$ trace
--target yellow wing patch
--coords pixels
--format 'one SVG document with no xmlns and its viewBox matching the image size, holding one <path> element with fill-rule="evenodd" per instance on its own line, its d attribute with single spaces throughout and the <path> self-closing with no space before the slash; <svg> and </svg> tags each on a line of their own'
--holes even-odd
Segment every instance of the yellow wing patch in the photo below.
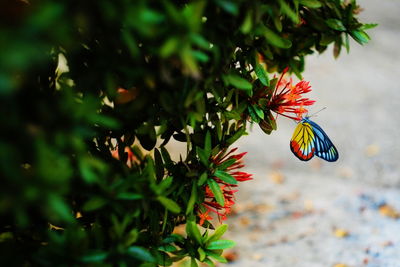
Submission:
<svg viewBox="0 0 400 267">
<path fill-rule="evenodd" d="M 314 140 L 315 138 L 314 133 L 312 130 L 312 126 L 308 123 L 304 122 L 306 123 L 299 123 L 296 128 L 293 134 L 290 144 L 291 149 L 294 154 L 301 160 L 306 161 L 310 159 L 314 156 L 315 147 L 314 146 Z"/>
</svg>

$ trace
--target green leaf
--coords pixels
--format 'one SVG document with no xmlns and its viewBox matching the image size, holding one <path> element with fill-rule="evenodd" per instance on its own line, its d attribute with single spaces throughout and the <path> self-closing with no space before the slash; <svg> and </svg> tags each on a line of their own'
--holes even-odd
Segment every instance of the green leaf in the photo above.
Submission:
<svg viewBox="0 0 400 267">
<path fill-rule="evenodd" d="M 374 28 L 379 25 L 375 23 L 371 24 L 364 24 L 358 29 L 365 30 L 366 30 Z"/>
<path fill-rule="evenodd" d="M 266 86 L 269 86 L 269 78 L 267 73 L 264 67 L 260 64 L 257 64 L 256 62 L 255 71 L 255 72 L 261 83 Z"/>
<path fill-rule="evenodd" d="M 282 27 L 283 29 L 281 18 L 281 16 L 274 16 L 273 19 L 274 24 L 276 29 L 278 32 L 282 32 Z"/>
<path fill-rule="evenodd" d="M 211 242 L 210 242 L 206 248 L 210 250 L 214 250 L 225 249 L 230 248 L 236 245 L 237 244 L 233 241 L 229 240 L 216 240 Z"/>
<path fill-rule="evenodd" d="M 108 202 L 106 199 L 98 197 L 93 197 L 83 205 L 82 209 L 85 211 L 91 211 L 96 210 L 102 207 Z"/>
<path fill-rule="evenodd" d="M 156 262 L 155 258 L 153 256 L 149 251 L 142 247 L 136 246 L 132 246 L 127 249 L 128 254 L 137 259 L 141 261 L 148 262 Z"/>
<path fill-rule="evenodd" d="M 179 242 L 182 243 L 184 242 L 184 238 L 181 235 L 177 234 L 172 234 L 168 236 L 164 239 L 163 239 L 162 243 L 166 244 Z"/>
<path fill-rule="evenodd" d="M 292 42 L 291 41 L 280 36 L 270 29 L 266 27 L 263 27 L 264 36 L 265 36 L 267 42 L 277 47 L 286 49 L 291 47 L 292 46 Z"/>
<path fill-rule="evenodd" d="M 204 149 L 207 153 L 211 153 L 212 146 L 211 141 L 211 136 L 209 131 L 208 130 L 205 136 L 205 142 Z"/>
<path fill-rule="evenodd" d="M 203 163 L 204 166 L 208 167 L 210 164 L 209 159 L 211 151 L 208 151 L 208 152 L 200 148 L 201 147 L 196 147 L 196 152 L 200 159 L 201 163 Z"/>
<path fill-rule="evenodd" d="M 323 46 L 326 46 L 335 41 L 336 37 L 336 35 L 332 34 L 322 34 L 320 39 L 319 44 Z"/>
<path fill-rule="evenodd" d="M 154 150 L 154 158 L 155 162 L 156 174 L 157 180 L 161 180 L 163 178 L 164 174 L 164 165 L 162 159 L 162 157 L 160 152 L 156 147 Z"/>
<path fill-rule="evenodd" d="M 101 251 L 98 251 L 94 252 L 90 252 L 90 253 L 86 255 L 81 258 L 82 262 L 87 263 L 100 263 L 104 261 L 105 261 L 108 256 L 109 253 L 107 252 Z"/>
<path fill-rule="evenodd" d="M 159 183 L 160 184 L 152 183 L 150 185 L 151 189 L 157 194 L 155 195 L 164 195 L 165 191 L 170 187 L 173 181 L 173 177 L 172 176 L 168 176 Z"/>
<path fill-rule="evenodd" d="M 157 199 L 162 205 L 170 211 L 174 213 L 180 213 L 181 209 L 178 204 L 174 201 L 170 199 L 163 196 L 158 196 Z"/>
<path fill-rule="evenodd" d="M 202 245 L 202 238 L 199 230 L 196 223 L 193 221 L 187 221 L 186 226 L 186 231 L 187 235 L 197 242 L 200 245 Z"/>
<path fill-rule="evenodd" d="M 349 38 L 349 34 L 346 33 L 345 36 L 345 45 L 346 51 L 348 54 L 350 49 Z"/>
<path fill-rule="evenodd" d="M 232 85 L 233 86 L 238 89 L 246 91 L 251 91 L 252 89 L 252 85 L 250 82 L 243 78 L 239 76 L 234 74 L 229 74 L 231 75 L 225 75 L 224 77 L 228 84 Z"/>
<path fill-rule="evenodd" d="M 186 212 L 185 214 L 188 215 L 193 212 L 194 205 L 197 199 L 197 184 L 195 183 L 193 183 L 192 186 L 191 194 L 188 202 Z"/>
<path fill-rule="evenodd" d="M 125 237 L 124 238 L 124 245 L 129 246 L 137 241 L 138 237 L 139 237 L 139 233 L 137 229 L 133 228 L 135 229 L 130 230 L 128 234 L 127 233 Z"/>
<path fill-rule="evenodd" d="M 205 258 L 204 261 L 205 263 L 212 267 L 215 267 L 215 265 L 209 258 Z"/>
<path fill-rule="evenodd" d="M 197 184 L 199 185 L 197 186 L 202 186 L 207 180 L 208 179 L 208 175 L 207 172 L 203 172 L 200 176 L 200 177 Z"/>
<path fill-rule="evenodd" d="M 253 105 L 252 107 L 251 105 L 247 107 L 250 117 L 252 122 L 259 123 L 260 121 L 260 119 L 257 115 L 253 107 Z"/>
<path fill-rule="evenodd" d="M 117 199 L 124 200 L 135 200 L 142 199 L 143 197 L 142 195 L 135 193 L 126 192 L 122 192 L 117 195 Z"/>
<path fill-rule="evenodd" d="M 168 245 L 163 245 L 158 247 L 159 252 L 160 251 L 167 252 L 174 252 L 178 250 L 177 247 L 176 247 L 172 245 L 166 244 Z"/>
<path fill-rule="evenodd" d="M 229 174 L 221 170 L 216 170 L 214 173 L 214 175 L 223 181 L 229 184 L 237 184 L 237 182 L 235 178 Z"/>
<path fill-rule="evenodd" d="M 221 189 L 218 183 L 213 179 L 208 179 L 207 182 L 211 190 L 212 191 L 217 202 L 219 204 L 222 206 L 226 205 L 225 204 L 225 202 L 223 194 Z"/>
<path fill-rule="evenodd" d="M 300 0 L 299 2 L 300 4 L 310 8 L 320 8 L 322 5 L 320 1 L 316 0 Z"/>
<path fill-rule="evenodd" d="M 190 267 L 198 267 L 198 265 L 195 258 L 191 258 Z"/>
<path fill-rule="evenodd" d="M 226 224 L 222 224 L 224 225 L 221 225 L 215 230 L 213 234 L 208 237 L 204 242 L 206 244 L 214 241 L 219 240 L 226 231 L 228 229 L 228 225 Z"/>
<path fill-rule="evenodd" d="M 239 8 L 237 4 L 235 2 L 226 0 L 218 0 L 216 1 L 219 6 L 227 12 L 231 14 L 237 16 L 239 12 Z"/>
<path fill-rule="evenodd" d="M 173 165 L 173 163 L 167 150 L 163 145 L 160 149 L 161 149 L 161 153 L 164 161 L 167 167 L 168 165 L 169 167 Z"/>
<path fill-rule="evenodd" d="M 365 32 L 361 30 L 362 31 L 354 30 L 350 32 L 350 34 L 353 38 L 356 41 L 360 44 L 362 45 L 368 43 L 368 42 L 370 39 L 369 35 Z"/>
<path fill-rule="evenodd" d="M 173 54 L 178 50 L 179 46 L 179 39 L 175 37 L 171 37 L 162 45 L 159 51 L 161 57 L 165 58 L 168 57 Z"/>
<path fill-rule="evenodd" d="M 342 21 L 341 21 L 337 19 L 331 19 L 333 18 L 329 19 L 328 19 L 325 21 L 328 26 L 333 29 L 339 31 L 346 31 L 346 27 L 343 25 Z"/>
<path fill-rule="evenodd" d="M 136 58 L 139 54 L 139 49 L 137 44 L 133 36 L 130 32 L 124 31 L 122 33 L 122 38 L 128 49 L 128 50 L 133 58 Z"/>
<path fill-rule="evenodd" d="M 279 0 L 280 5 L 281 7 L 281 11 L 287 15 L 295 24 L 298 24 L 300 20 L 299 21 L 299 17 L 297 13 L 291 9 L 291 8 L 285 1 L 281 0 Z"/>
<path fill-rule="evenodd" d="M 202 263 L 206 257 L 206 253 L 205 252 L 200 246 L 198 249 L 199 257 L 199 259 Z"/>
<path fill-rule="evenodd" d="M 224 161 L 220 164 L 215 167 L 219 170 L 225 170 L 236 162 L 236 159 L 234 158 L 227 160 Z"/>
<path fill-rule="evenodd" d="M 190 35 L 190 38 L 193 44 L 195 44 L 201 48 L 207 50 L 211 49 L 210 48 L 210 42 L 205 39 L 202 35 L 195 33 L 194 33 Z"/>
<path fill-rule="evenodd" d="M 191 52 L 193 56 L 197 61 L 202 62 L 204 63 L 209 61 L 209 56 L 205 53 L 201 51 L 197 50 L 192 50 Z"/>
<path fill-rule="evenodd" d="M 96 114 L 93 119 L 95 120 L 97 124 L 103 127 L 110 129 L 116 129 L 120 128 L 121 125 L 117 119 L 112 117 L 99 114 Z"/>
<path fill-rule="evenodd" d="M 257 115 L 260 119 L 264 119 L 264 112 L 258 105 L 254 104 L 253 106 L 252 104 L 252 107 Z"/>
<path fill-rule="evenodd" d="M 269 124 L 272 126 L 273 130 L 277 130 L 277 126 L 276 121 L 274 117 L 270 111 L 267 117 Z"/>
<path fill-rule="evenodd" d="M 210 251 L 206 251 L 207 256 L 209 256 L 218 261 L 219 262 L 223 263 L 227 263 L 228 261 L 222 256 L 217 253 Z"/>
<path fill-rule="evenodd" d="M 249 11 L 248 11 L 244 20 L 240 28 L 241 32 L 244 34 L 245 34 L 249 33 L 252 27 L 253 22 L 252 19 L 252 14 L 251 10 Z"/>
<path fill-rule="evenodd" d="M 235 134 L 226 140 L 227 145 L 229 146 L 235 142 L 237 140 L 244 134 L 246 129 L 245 127 L 241 127 Z"/>
</svg>

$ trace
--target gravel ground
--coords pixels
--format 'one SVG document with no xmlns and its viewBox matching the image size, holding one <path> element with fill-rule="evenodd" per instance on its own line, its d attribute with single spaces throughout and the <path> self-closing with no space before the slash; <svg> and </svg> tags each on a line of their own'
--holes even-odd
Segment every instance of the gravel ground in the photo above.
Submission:
<svg viewBox="0 0 400 267">
<path fill-rule="evenodd" d="M 397 79 L 400 75 L 400 53 L 398 47 L 400 39 L 400 1 L 381 1 L 365 0 L 359 2 L 365 10 L 361 15 L 362 21 L 380 23 L 378 27 L 369 31 L 373 41 L 363 47 L 353 42 L 349 54 L 343 53 L 336 61 L 330 51 L 322 55 L 315 55 L 308 59 L 304 78 L 310 82 L 313 89 L 311 98 L 317 100 L 310 113 L 328 107 L 313 118 L 329 135 L 339 151 L 340 159 L 332 164 L 315 158 L 308 162 L 300 162 L 290 151 L 288 144 L 296 124 L 284 118 L 278 119 L 278 130 L 267 137 L 256 125 L 248 136 L 242 138 L 238 146 L 241 151 L 247 151 L 245 172 L 254 173 L 254 180 L 241 184 L 234 215 L 228 221 L 230 228 L 226 237 L 237 242 L 236 248 L 227 253 L 233 260 L 229 266 L 269 266 L 278 267 L 302 266 L 306 267 L 347 266 L 389 267 L 400 266 L 400 116 L 399 106 L 400 96 Z"/>
</svg>

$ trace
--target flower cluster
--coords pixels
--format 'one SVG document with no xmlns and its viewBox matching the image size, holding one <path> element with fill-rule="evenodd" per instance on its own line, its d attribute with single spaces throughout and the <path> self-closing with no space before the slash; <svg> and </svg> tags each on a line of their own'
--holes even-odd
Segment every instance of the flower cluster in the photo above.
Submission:
<svg viewBox="0 0 400 267">
<path fill-rule="evenodd" d="M 127 158 L 125 163 L 130 169 L 135 163 L 138 164 L 139 162 L 137 158 L 134 154 L 131 148 L 127 146 L 126 146 L 124 150 L 124 153 L 127 153 Z M 115 149 L 111 151 L 112 157 L 119 160 L 119 155 L 118 148 L 115 148 Z"/>
<path fill-rule="evenodd" d="M 285 68 L 278 81 L 272 93 L 268 102 L 267 107 L 276 113 L 295 120 L 302 120 L 303 114 L 308 112 L 306 106 L 312 105 L 315 101 L 308 98 L 303 97 L 302 95 L 311 91 L 311 87 L 307 81 L 302 80 L 294 85 L 291 78 L 288 82 L 283 78 L 285 74 L 288 70 L 288 68 Z"/>
<path fill-rule="evenodd" d="M 231 213 L 231 209 L 235 202 L 234 199 L 234 195 L 238 190 L 232 188 L 237 188 L 238 184 L 232 184 L 222 180 L 216 176 L 211 177 L 217 182 L 223 195 L 224 199 L 224 204 L 223 206 L 219 204 L 214 195 L 214 194 L 208 185 L 205 186 L 205 199 L 200 209 L 198 215 L 200 219 L 199 225 L 203 225 L 204 221 L 213 219 L 210 214 L 213 213 L 217 215 L 220 220 L 225 220 L 227 215 Z M 223 150 L 211 159 L 213 163 L 216 168 L 223 166 L 227 166 L 223 168 L 226 173 L 234 178 L 238 182 L 246 181 L 252 179 L 252 175 L 245 172 L 238 171 L 238 169 L 245 167 L 242 161 L 243 156 L 248 152 L 244 152 L 239 154 L 231 154 L 238 149 L 236 147 L 225 154 L 226 150 Z"/>
</svg>

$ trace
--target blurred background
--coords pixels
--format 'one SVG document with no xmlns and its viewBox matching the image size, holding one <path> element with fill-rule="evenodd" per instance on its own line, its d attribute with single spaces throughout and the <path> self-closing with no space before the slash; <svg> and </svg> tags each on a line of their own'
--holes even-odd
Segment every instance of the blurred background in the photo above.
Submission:
<svg viewBox="0 0 400 267">
<path fill-rule="evenodd" d="M 267 136 L 255 125 L 249 135 L 239 141 L 239 150 L 249 152 L 245 158 L 246 171 L 254 174 L 254 180 L 241 184 L 234 213 L 228 220 L 230 227 L 229 238 L 237 242 L 236 248 L 228 253 L 232 266 L 381 266 L 400 266 L 400 145 L 400 98 L 398 80 L 400 76 L 400 53 L 398 47 L 400 35 L 400 2 L 365 0 L 358 3 L 364 8 L 360 20 L 380 24 L 369 32 L 373 41 L 363 47 L 353 41 L 349 54 L 344 53 L 335 61 L 331 50 L 322 55 L 317 55 L 307 58 L 306 70 L 303 76 L 311 85 L 313 90 L 310 97 L 316 101 L 310 114 L 322 108 L 328 107 L 312 119 L 325 130 L 339 151 L 340 156 L 337 162 L 331 163 L 315 158 L 308 162 L 301 162 L 290 151 L 289 142 L 296 124 L 282 116 L 278 121 L 278 130 Z"/>
</svg>

